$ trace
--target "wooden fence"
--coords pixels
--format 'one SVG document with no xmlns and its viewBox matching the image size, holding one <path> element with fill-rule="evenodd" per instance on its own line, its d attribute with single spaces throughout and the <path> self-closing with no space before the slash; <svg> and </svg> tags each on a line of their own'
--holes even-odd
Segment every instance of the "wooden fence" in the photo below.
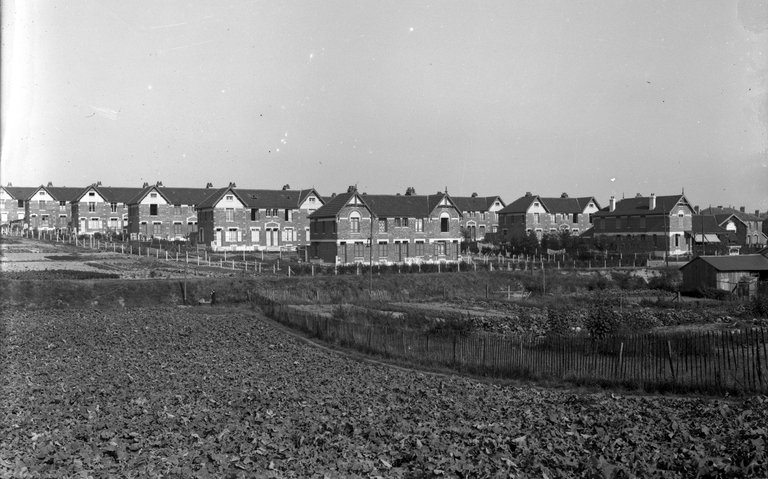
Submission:
<svg viewBox="0 0 768 479">
<path fill-rule="evenodd" d="M 463 334 L 450 332 L 437 334 L 379 325 L 350 322 L 316 315 L 261 297 L 260 302 L 268 316 L 289 327 L 307 332 L 323 340 L 369 352 L 426 364 L 438 364 L 459 370 L 510 378 L 552 378 L 584 384 L 622 385 L 654 390 L 697 391 L 708 393 L 736 392 L 765 394 L 768 390 L 767 331 L 757 328 L 734 331 L 709 331 L 689 333 L 629 335 L 597 339 L 586 336 L 514 337 L 482 333 Z"/>
</svg>

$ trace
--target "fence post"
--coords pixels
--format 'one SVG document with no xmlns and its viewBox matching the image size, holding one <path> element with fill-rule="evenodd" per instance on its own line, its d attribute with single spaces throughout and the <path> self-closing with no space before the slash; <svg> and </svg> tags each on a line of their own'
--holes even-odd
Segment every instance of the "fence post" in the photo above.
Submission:
<svg viewBox="0 0 768 479">
<path fill-rule="evenodd" d="M 667 340 L 668 350 L 668 359 L 672 376 L 674 382 L 676 383 L 676 376 L 673 363 L 672 357 L 672 353 L 671 340 Z"/>
<path fill-rule="evenodd" d="M 457 333 L 454 333 L 453 340 L 453 364 L 455 367 L 456 363 L 456 349 L 457 337 Z"/>
</svg>

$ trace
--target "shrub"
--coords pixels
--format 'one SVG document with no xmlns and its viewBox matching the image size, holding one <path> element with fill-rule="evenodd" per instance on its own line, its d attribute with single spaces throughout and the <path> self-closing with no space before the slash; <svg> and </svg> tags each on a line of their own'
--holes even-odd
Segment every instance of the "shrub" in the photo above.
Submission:
<svg viewBox="0 0 768 479">
<path fill-rule="evenodd" d="M 768 295 L 762 294 L 752 297 L 746 309 L 748 313 L 757 318 L 768 318 Z"/>
<path fill-rule="evenodd" d="M 621 324 L 620 316 L 614 311 L 604 302 L 599 302 L 589 308 L 585 323 L 585 328 L 591 337 L 599 339 L 615 334 L 618 331 Z"/>
<path fill-rule="evenodd" d="M 713 299 L 722 301 L 732 299 L 732 293 L 728 291 L 717 288 L 707 287 L 697 287 L 691 294 L 692 296 L 702 298 Z"/>
<path fill-rule="evenodd" d="M 659 275 L 652 278 L 648 281 L 648 287 L 652 289 L 657 289 L 672 292 L 676 292 L 678 291 L 681 278 L 681 274 L 678 268 L 663 268 L 659 270 Z"/>
</svg>

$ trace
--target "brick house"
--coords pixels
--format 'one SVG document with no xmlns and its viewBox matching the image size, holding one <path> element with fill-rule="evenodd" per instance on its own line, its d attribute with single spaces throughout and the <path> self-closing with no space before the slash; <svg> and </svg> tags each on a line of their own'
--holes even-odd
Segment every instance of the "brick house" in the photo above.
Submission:
<svg viewBox="0 0 768 479">
<path fill-rule="evenodd" d="M 576 236 L 589 229 L 592 225 L 592 215 L 600 209 L 599 203 L 592 197 L 569 198 L 566 192 L 559 197 L 541 197 L 527 192 L 526 195 L 509 204 L 498 212 L 499 222 L 498 227 L 500 231 L 499 242 L 508 242 L 514 237 L 518 238 L 527 236 L 530 232 L 534 232 L 540 241 L 543 235 L 566 231 Z"/>
<path fill-rule="evenodd" d="M 109 233 L 116 234 L 127 233 L 128 225 L 128 208 L 127 203 L 133 198 L 142 192 L 143 188 L 117 187 L 103 187 L 100 182 L 84 189 L 72 203 L 72 217 L 76 220 L 72 223 L 78 234 L 84 234 L 91 235 L 97 232 L 103 234 Z"/>
<path fill-rule="evenodd" d="M 38 189 L 34 187 L 13 187 L 10 183 L 7 187 L 0 186 L 0 232 L 4 233 L 8 233 L 13 230 L 21 230 L 29 223 L 26 217 L 26 203 L 28 199 Z"/>
<path fill-rule="evenodd" d="M 497 233 L 498 221 L 498 212 L 506 206 L 500 196 L 480 197 L 475 192 L 469 197 L 460 197 L 452 196 L 451 198 L 462 213 L 462 217 L 461 228 L 465 228 L 469 235 L 470 241 L 485 241 L 487 234 Z"/>
<path fill-rule="evenodd" d="M 72 203 L 79 195 L 83 191 L 83 187 L 53 187 L 51 183 L 46 186 L 40 186 L 28 197 L 25 203 L 25 215 L 28 220 L 29 228 L 47 231 L 71 231 L 73 226 L 72 221 Z"/>
<path fill-rule="evenodd" d="M 741 246 L 751 246 L 760 247 L 768 244 L 768 237 L 764 231 L 763 219 L 757 210 L 754 215 L 745 211 L 745 207 L 735 208 L 718 206 L 704 209 L 701 213 L 715 216 L 719 224 L 730 231 L 734 231 L 739 240 Z"/>
<path fill-rule="evenodd" d="M 300 246 L 308 246 L 310 239 L 308 216 L 324 204 L 323 198 L 313 189 L 290 190 L 287 184 L 282 190 L 242 189 L 231 186 L 217 190 L 198 206 L 198 242 L 216 250 L 278 251 L 282 249 L 293 250 Z"/>
<path fill-rule="evenodd" d="M 369 195 L 360 193 L 352 185 L 346 193 L 336 195 L 309 217 L 311 242 L 309 255 L 311 259 L 328 263 L 348 264 L 373 262 L 386 264 L 449 261 L 458 261 L 461 236 L 462 213 L 447 193 L 440 193 L 433 195 Z"/>
<path fill-rule="evenodd" d="M 170 240 L 187 240 L 196 238 L 198 217 L 196 207 L 217 190 L 210 188 L 180 188 L 164 187 L 159 181 L 156 185 L 144 187 L 140 192 L 128 201 L 128 232 L 132 240 L 138 239 L 155 238 Z"/>
<path fill-rule="evenodd" d="M 602 209 L 593 215 L 594 225 L 590 232 L 594 237 L 602 236 L 614 239 L 631 238 L 650 243 L 652 247 L 670 254 L 682 254 L 691 251 L 691 238 L 694 209 L 683 194 L 658 197 L 652 193 L 649 197 L 638 196 L 617 201 L 611 197 L 609 206 Z"/>
</svg>

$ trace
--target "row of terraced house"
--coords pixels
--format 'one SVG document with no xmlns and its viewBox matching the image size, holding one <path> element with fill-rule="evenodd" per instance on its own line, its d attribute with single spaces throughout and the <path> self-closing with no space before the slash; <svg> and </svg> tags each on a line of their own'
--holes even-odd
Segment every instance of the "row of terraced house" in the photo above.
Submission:
<svg viewBox="0 0 768 479">
<path fill-rule="evenodd" d="M 244 189 L 232 183 L 225 188 L 192 188 L 166 187 L 159 183 L 138 188 L 102 186 L 99 182 L 83 188 L 44 186 L 33 188 L 0 186 L 0 227 L 4 232 L 14 228 L 86 234 L 118 234 L 134 240 L 153 238 L 194 242 L 216 250 L 258 250 L 303 249 L 307 258 L 318 261 L 343 263 L 366 262 L 407 263 L 411 262 L 456 261 L 461 253 L 460 242 L 489 240 L 504 244 L 516 237 L 559 233 L 644 241 L 659 250 L 672 254 L 688 252 L 704 243 L 722 242 L 737 250 L 741 246 L 766 245 L 768 221 L 757 210 L 753 216 L 742 209 L 716 207 L 700 211 L 683 194 L 612 199 L 603 208 L 593 196 L 570 197 L 564 193 L 553 198 L 527 193 L 508 205 L 500 196 L 452 196 L 446 191 L 420 196 L 410 187 L 402 194 L 367 194 L 349 186 L 348 191 L 325 198 L 314 189 Z"/>
</svg>

